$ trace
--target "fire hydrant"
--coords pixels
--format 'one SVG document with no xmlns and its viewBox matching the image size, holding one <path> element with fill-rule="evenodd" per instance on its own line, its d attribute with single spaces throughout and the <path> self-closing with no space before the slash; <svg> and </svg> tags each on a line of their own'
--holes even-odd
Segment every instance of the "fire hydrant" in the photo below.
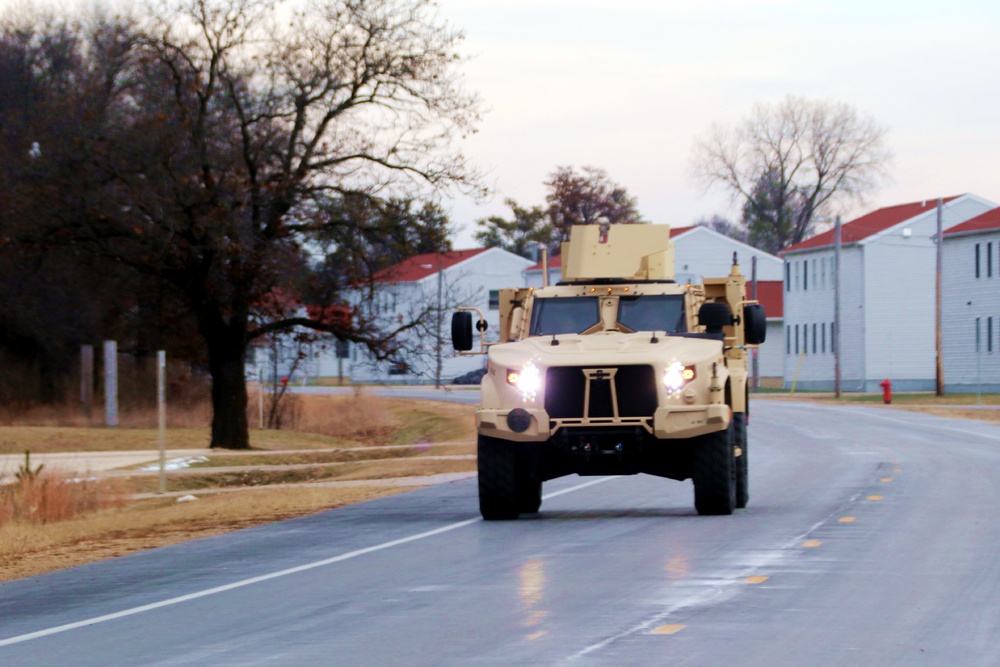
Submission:
<svg viewBox="0 0 1000 667">
<path fill-rule="evenodd" d="M 892 401 L 892 384 L 890 379 L 886 378 L 879 385 L 883 390 L 883 399 L 885 404 L 890 404 Z"/>
</svg>

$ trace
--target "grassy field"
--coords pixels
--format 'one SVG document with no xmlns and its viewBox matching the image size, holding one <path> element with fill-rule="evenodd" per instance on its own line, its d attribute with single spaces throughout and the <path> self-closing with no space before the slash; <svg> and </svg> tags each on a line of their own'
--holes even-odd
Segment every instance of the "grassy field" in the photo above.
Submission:
<svg viewBox="0 0 1000 667">
<path fill-rule="evenodd" d="M 168 495 L 157 495 L 157 473 L 137 469 L 119 470 L 90 480 L 71 480 L 21 465 L 22 480 L 0 488 L 0 580 L 10 580 L 227 531 L 307 514 L 409 490 L 414 486 L 394 486 L 386 480 L 475 470 L 473 406 L 431 401 L 385 399 L 360 393 L 349 396 L 293 396 L 291 431 L 252 430 L 250 452 L 215 452 L 168 476 Z M 55 410 L 30 411 L 0 427 L 0 454 L 154 450 L 159 446 L 154 415 L 128 415 L 117 428 L 81 425 L 79 415 L 69 415 L 62 425 Z M 200 409 L 171 416 L 166 445 L 171 449 L 205 449 L 209 440 L 206 410 Z M 180 494 L 197 496 L 195 501 L 177 502 Z"/>
</svg>

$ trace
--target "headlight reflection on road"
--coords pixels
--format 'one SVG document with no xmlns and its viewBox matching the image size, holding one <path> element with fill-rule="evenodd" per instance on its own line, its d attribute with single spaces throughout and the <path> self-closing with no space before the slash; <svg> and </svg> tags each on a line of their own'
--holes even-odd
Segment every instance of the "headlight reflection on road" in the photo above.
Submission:
<svg viewBox="0 0 1000 667">
<path fill-rule="evenodd" d="M 545 583 L 544 564 L 541 559 L 531 559 L 522 565 L 519 572 L 520 578 L 519 595 L 521 602 L 527 613 L 525 624 L 531 631 L 527 638 L 532 640 L 540 638 L 546 632 L 538 627 L 547 616 L 548 612 L 537 608 L 542 601 L 544 594 Z"/>
</svg>

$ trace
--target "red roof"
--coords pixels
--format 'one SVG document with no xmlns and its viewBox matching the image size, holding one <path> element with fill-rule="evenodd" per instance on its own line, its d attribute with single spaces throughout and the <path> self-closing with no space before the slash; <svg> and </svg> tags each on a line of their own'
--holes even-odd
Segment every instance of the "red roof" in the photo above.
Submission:
<svg viewBox="0 0 1000 667">
<path fill-rule="evenodd" d="M 962 233 L 1000 229 L 1000 207 L 998 207 L 979 215 L 953 227 L 944 232 L 945 236 Z"/>
<path fill-rule="evenodd" d="M 767 318 L 783 318 L 783 281 L 769 281 L 757 280 L 757 299 L 764 307 Z M 747 284 L 747 294 L 749 298 L 751 291 L 751 286 L 749 282 Z"/>
<path fill-rule="evenodd" d="M 846 245 L 859 242 L 871 236 L 936 208 L 936 199 L 882 208 L 842 225 L 841 230 L 842 243 Z M 833 228 L 822 233 L 783 249 L 780 254 L 833 245 L 835 241 Z M 958 197 L 957 196 L 943 198 L 943 202 L 948 203 Z"/>
<path fill-rule="evenodd" d="M 687 232 L 695 228 L 697 226 L 688 226 L 677 228 L 671 227 L 670 232 L 670 238 L 673 238 L 680 234 Z M 549 257 L 549 269 L 561 269 L 561 255 L 557 255 Z M 542 263 L 539 262 L 525 270 L 527 271 L 541 271 L 542 267 Z"/>
<path fill-rule="evenodd" d="M 445 270 L 465 260 L 485 252 L 489 248 L 476 248 L 472 249 L 449 251 L 438 253 L 427 253 L 411 257 L 397 264 L 377 272 L 373 277 L 373 281 L 377 283 L 387 283 L 414 282 L 435 274 L 440 270 Z"/>
</svg>

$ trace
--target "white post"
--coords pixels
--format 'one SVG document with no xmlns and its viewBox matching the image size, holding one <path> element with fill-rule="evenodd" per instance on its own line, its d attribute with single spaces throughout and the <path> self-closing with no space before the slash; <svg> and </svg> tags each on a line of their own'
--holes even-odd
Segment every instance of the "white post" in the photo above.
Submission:
<svg viewBox="0 0 1000 667">
<path fill-rule="evenodd" d="M 115 340 L 105 340 L 104 346 L 105 392 L 106 426 L 118 426 L 118 381 L 117 358 L 117 345 Z"/>
<path fill-rule="evenodd" d="M 165 389 L 166 380 L 165 357 L 165 351 L 159 350 L 157 356 L 157 389 L 159 445 L 159 493 L 166 493 L 166 467 L 165 450 L 166 428 L 166 412 Z"/>
</svg>

